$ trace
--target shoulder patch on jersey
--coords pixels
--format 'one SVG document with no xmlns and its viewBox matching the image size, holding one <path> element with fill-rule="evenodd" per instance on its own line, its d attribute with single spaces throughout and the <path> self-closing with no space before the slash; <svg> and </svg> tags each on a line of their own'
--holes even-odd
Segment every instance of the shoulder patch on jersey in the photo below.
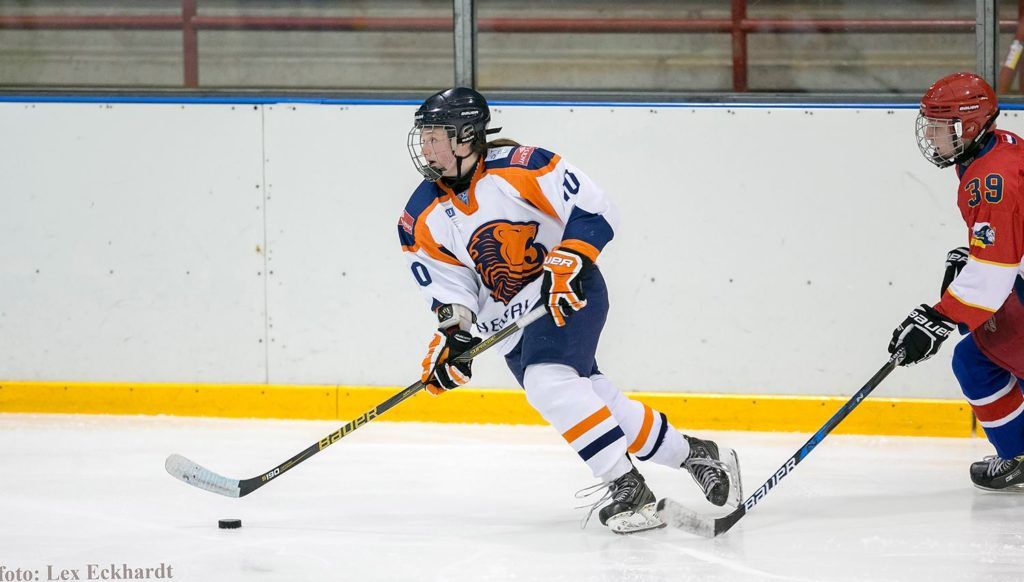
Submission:
<svg viewBox="0 0 1024 582">
<path fill-rule="evenodd" d="M 402 246 L 404 250 L 414 250 L 416 243 L 413 235 L 405 230 L 400 223 L 397 230 L 400 245 Z"/>
<path fill-rule="evenodd" d="M 399 225 L 407 234 L 411 235 L 413 234 L 414 220 L 410 213 L 406 209 L 403 213 L 399 220 Z"/>
<path fill-rule="evenodd" d="M 484 162 L 490 162 L 495 160 L 507 158 L 512 151 L 517 148 L 514 146 L 506 146 L 502 147 L 489 149 Z"/>
<path fill-rule="evenodd" d="M 519 146 L 513 148 L 509 155 L 492 160 L 488 159 L 486 163 L 487 170 L 500 170 L 506 168 L 525 168 L 531 170 L 538 170 L 547 166 L 555 156 L 555 154 L 545 149 L 533 146 Z"/>
<path fill-rule="evenodd" d="M 522 146 L 517 148 L 510 162 L 511 165 L 516 165 L 525 167 L 528 166 L 533 153 L 536 148 L 531 146 Z"/>
<path fill-rule="evenodd" d="M 983 249 L 996 243 L 996 233 L 993 227 L 987 222 L 976 222 L 972 229 L 971 247 L 977 246 Z"/>
</svg>

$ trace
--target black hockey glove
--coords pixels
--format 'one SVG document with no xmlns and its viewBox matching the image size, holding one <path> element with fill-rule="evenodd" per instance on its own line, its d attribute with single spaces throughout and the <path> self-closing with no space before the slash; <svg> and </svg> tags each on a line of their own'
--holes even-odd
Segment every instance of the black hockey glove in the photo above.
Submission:
<svg viewBox="0 0 1024 582">
<path fill-rule="evenodd" d="M 959 247 L 950 251 L 947 255 L 945 265 L 945 270 L 940 292 L 940 296 L 944 293 L 955 278 L 956 278 L 967 263 L 969 255 L 969 249 L 966 247 Z"/>
<path fill-rule="evenodd" d="M 547 256 L 543 264 L 543 275 L 541 289 L 541 301 L 547 308 L 558 328 L 564 326 L 568 317 L 574 312 L 584 308 L 587 304 L 582 287 L 582 280 L 588 270 L 594 267 L 593 260 L 579 253 L 557 246 Z"/>
<path fill-rule="evenodd" d="M 435 332 L 428 347 L 428 351 L 422 363 L 422 370 L 421 381 L 425 384 L 428 391 L 435 395 L 439 395 L 448 390 L 456 388 L 470 381 L 472 374 L 472 361 L 460 362 L 453 361 L 459 356 L 483 341 L 473 336 L 468 332 L 456 329 L 447 333 L 439 330 Z"/>
<path fill-rule="evenodd" d="M 903 322 L 894 330 L 888 350 L 892 355 L 902 348 L 905 352 L 905 356 L 899 365 L 904 366 L 912 365 L 928 359 L 938 351 L 943 341 L 948 338 L 955 326 L 953 322 L 928 305 L 923 304 L 913 310 Z"/>
</svg>

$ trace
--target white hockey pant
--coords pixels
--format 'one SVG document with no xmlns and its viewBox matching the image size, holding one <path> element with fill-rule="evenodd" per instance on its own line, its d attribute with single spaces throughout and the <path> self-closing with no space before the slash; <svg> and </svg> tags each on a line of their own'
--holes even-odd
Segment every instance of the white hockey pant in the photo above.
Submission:
<svg viewBox="0 0 1024 582">
<path fill-rule="evenodd" d="M 607 481 L 613 480 L 630 470 L 631 464 L 626 457 L 627 450 L 639 460 L 648 460 L 678 469 L 690 450 L 681 434 L 668 424 L 664 415 L 639 402 L 630 399 L 620 391 L 603 375 L 580 377 L 573 368 L 560 364 L 535 364 L 527 367 L 524 374 L 524 385 L 528 401 L 566 440 L 597 477 Z"/>
</svg>

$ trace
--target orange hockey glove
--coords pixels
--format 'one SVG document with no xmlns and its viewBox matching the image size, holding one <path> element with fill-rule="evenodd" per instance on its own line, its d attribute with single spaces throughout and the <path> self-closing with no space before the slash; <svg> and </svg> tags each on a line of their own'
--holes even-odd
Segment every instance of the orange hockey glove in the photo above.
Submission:
<svg viewBox="0 0 1024 582">
<path fill-rule="evenodd" d="M 448 333 L 438 330 L 434 334 L 429 344 L 427 353 L 422 363 L 422 371 L 421 380 L 431 394 L 439 395 L 448 390 L 456 388 L 470 381 L 472 374 L 472 361 L 460 362 L 453 361 L 459 356 L 481 342 L 480 338 L 473 337 L 469 332 L 458 330 Z"/>
<path fill-rule="evenodd" d="M 547 307 L 557 327 L 564 327 L 566 318 L 573 312 L 581 309 L 587 305 L 582 288 L 583 274 L 595 265 L 590 259 L 576 252 L 556 246 L 547 256 L 543 264 L 543 275 L 541 291 L 541 300 Z"/>
</svg>

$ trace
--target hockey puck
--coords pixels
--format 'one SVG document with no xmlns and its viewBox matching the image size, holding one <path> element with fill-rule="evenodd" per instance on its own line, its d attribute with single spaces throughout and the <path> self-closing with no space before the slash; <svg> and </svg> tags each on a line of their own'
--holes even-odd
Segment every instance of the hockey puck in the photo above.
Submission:
<svg viewBox="0 0 1024 582">
<path fill-rule="evenodd" d="M 218 528 L 223 529 L 236 529 L 241 528 L 242 524 L 240 519 L 220 519 L 218 522 Z"/>
</svg>

